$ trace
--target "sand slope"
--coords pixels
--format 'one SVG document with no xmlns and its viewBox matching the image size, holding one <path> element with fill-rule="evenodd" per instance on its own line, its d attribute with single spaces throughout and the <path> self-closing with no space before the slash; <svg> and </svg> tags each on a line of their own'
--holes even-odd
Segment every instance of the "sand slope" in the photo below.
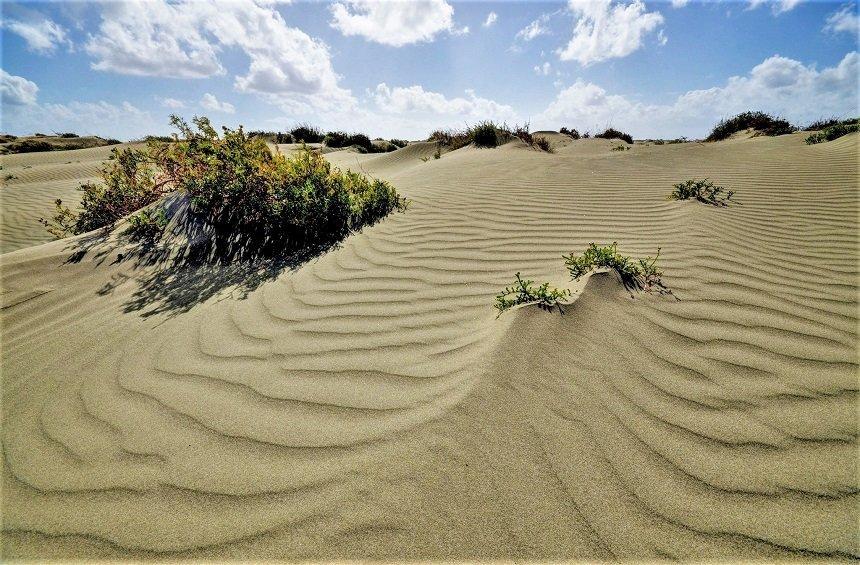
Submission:
<svg viewBox="0 0 860 565">
<path fill-rule="evenodd" d="M 327 154 L 334 163 L 387 178 L 413 201 L 410 209 L 347 239 L 341 247 L 257 287 L 244 300 L 226 290 L 187 310 L 164 298 L 190 290 L 169 277 L 156 293 L 150 267 L 135 267 L 115 241 L 94 244 L 81 256 L 81 239 L 55 242 L 2 255 L 3 553 L 11 557 L 394 558 L 457 559 L 858 558 L 857 431 L 858 135 L 808 147 L 800 135 L 699 144 L 641 146 L 615 153 L 606 139 L 569 142 L 550 155 L 513 144 L 494 150 L 465 148 L 425 162 L 433 144 L 380 155 Z M 674 296 L 629 295 L 609 273 L 592 276 L 563 317 L 527 307 L 495 319 L 492 298 L 519 271 L 531 278 L 566 283 L 561 254 L 617 239 L 626 253 L 645 256 L 662 246 L 661 261 Z M 737 204 L 724 209 L 665 199 L 673 182 L 704 175 L 737 191 Z M 18 209 L 38 208 L 35 190 L 15 194 Z"/>
</svg>

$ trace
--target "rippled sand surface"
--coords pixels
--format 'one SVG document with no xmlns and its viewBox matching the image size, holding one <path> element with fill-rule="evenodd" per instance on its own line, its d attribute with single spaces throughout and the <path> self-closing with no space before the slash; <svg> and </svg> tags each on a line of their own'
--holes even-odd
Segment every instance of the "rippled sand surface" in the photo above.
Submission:
<svg viewBox="0 0 860 565">
<path fill-rule="evenodd" d="M 2 161 L 19 179 L 4 187 L 2 242 L 2 295 L 3 556 L 32 558 L 542 559 L 854 559 L 858 558 L 858 134 L 809 147 L 801 135 L 609 150 L 617 141 L 556 139 L 556 154 L 541 153 L 513 143 L 495 150 L 462 149 L 432 160 L 433 145 L 419 144 L 385 155 L 327 154 L 335 164 L 386 178 L 413 202 L 408 210 L 348 238 L 341 246 L 244 294 L 225 289 L 188 310 L 168 307 L 140 290 L 154 269 L 122 260 L 113 238 L 80 252 L 82 238 L 49 243 L 32 221 L 98 168 L 104 149 L 27 157 L 33 164 Z M 672 296 L 629 294 L 609 272 L 578 286 L 564 317 L 527 306 L 494 319 L 493 296 L 520 271 L 529 278 L 569 285 L 560 254 L 615 240 L 626 255 L 645 256 L 662 247 L 660 259 Z M 666 200 L 673 182 L 705 176 L 736 191 L 736 203 L 727 208 Z"/>
</svg>

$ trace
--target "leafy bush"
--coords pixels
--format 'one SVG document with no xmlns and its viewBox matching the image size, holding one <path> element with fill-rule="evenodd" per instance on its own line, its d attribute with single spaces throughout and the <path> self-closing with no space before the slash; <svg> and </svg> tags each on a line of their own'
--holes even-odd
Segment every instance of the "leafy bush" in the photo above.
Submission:
<svg viewBox="0 0 860 565">
<path fill-rule="evenodd" d="M 524 142 L 530 145 L 534 145 L 534 140 L 532 135 L 529 130 L 530 130 L 530 125 L 527 121 L 523 126 L 515 125 L 513 130 L 511 132 L 513 136 L 518 138 Z"/>
<path fill-rule="evenodd" d="M 537 304 L 540 308 L 549 311 L 556 307 L 563 313 L 561 299 L 570 295 L 569 289 L 561 290 L 549 287 L 549 283 L 544 283 L 538 287 L 534 287 L 534 281 L 521 279 L 521 274 L 517 271 L 515 284 L 504 289 L 496 298 L 495 307 L 498 311 L 497 318 L 504 312 L 520 304 Z"/>
<path fill-rule="evenodd" d="M 40 222 L 54 235 L 59 238 L 112 226 L 119 219 L 156 201 L 163 193 L 166 181 L 156 179 L 156 167 L 149 153 L 138 149 L 126 148 L 121 150 L 113 149 L 108 163 L 101 173 L 103 184 L 85 183 L 79 187 L 83 194 L 81 202 L 82 211 L 76 214 L 62 204 L 61 200 L 57 199 L 55 213 L 50 219 L 40 218 Z"/>
<path fill-rule="evenodd" d="M 24 140 L 11 143 L 7 146 L 7 150 L 11 153 L 47 152 L 55 150 L 55 147 L 51 144 L 45 141 L 24 139 Z"/>
<path fill-rule="evenodd" d="M 635 288 L 649 291 L 656 287 L 664 288 L 661 278 L 662 272 L 655 266 L 660 253 L 659 247 L 654 258 L 649 257 L 635 261 L 629 257 L 620 255 L 617 251 L 617 241 L 611 245 L 600 247 L 592 242 L 582 255 L 576 256 L 572 253 L 563 257 L 571 276 L 575 280 L 597 268 L 607 268 L 615 270 L 628 288 Z"/>
<path fill-rule="evenodd" d="M 802 130 L 807 131 L 821 131 L 835 125 L 852 125 L 860 123 L 860 118 L 852 118 L 841 120 L 835 117 L 824 119 L 820 119 L 811 123 Z"/>
<path fill-rule="evenodd" d="M 408 141 L 407 140 L 397 139 L 391 139 L 390 142 L 393 145 L 398 148 L 402 148 L 407 146 L 408 145 Z"/>
<path fill-rule="evenodd" d="M 483 148 L 494 148 L 500 145 L 501 140 L 498 126 L 493 122 L 489 120 L 485 120 L 477 123 L 468 130 L 468 134 L 471 141 L 476 147 Z"/>
<path fill-rule="evenodd" d="M 109 146 L 112 145 L 118 145 L 122 143 L 120 140 L 114 138 L 110 138 L 106 140 L 105 139 L 105 144 Z"/>
<path fill-rule="evenodd" d="M 661 139 L 658 139 L 653 142 L 656 145 L 664 145 L 665 141 Z"/>
<path fill-rule="evenodd" d="M 670 193 L 669 198 L 675 200 L 685 200 L 693 198 L 703 203 L 710 204 L 717 206 L 727 206 L 735 191 L 728 190 L 723 196 L 724 187 L 715 185 L 707 179 L 698 180 L 692 179 L 674 185 L 674 190 Z"/>
<path fill-rule="evenodd" d="M 713 129 L 705 141 L 717 141 L 726 139 L 736 132 L 743 131 L 751 128 L 769 136 L 776 136 L 792 133 L 798 129 L 785 120 L 759 111 L 745 112 L 728 119 L 721 120 Z"/>
<path fill-rule="evenodd" d="M 61 138 L 76 138 L 81 137 L 77 134 L 69 132 L 68 132 L 66 133 L 60 133 L 56 135 Z"/>
<path fill-rule="evenodd" d="M 324 137 L 323 132 L 317 127 L 304 123 L 298 124 L 289 132 L 294 142 L 299 143 L 319 143 L 323 141 Z"/>
<path fill-rule="evenodd" d="M 615 129 L 611 128 L 607 128 L 604 132 L 594 135 L 595 138 L 612 139 L 620 139 L 624 141 L 629 144 L 633 144 L 633 139 L 630 135 Z"/>
<path fill-rule="evenodd" d="M 159 239 L 168 223 L 167 217 L 163 208 L 159 208 L 155 211 L 150 208 L 145 208 L 128 217 L 129 226 L 126 232 L 133 240 L 151 243 Z"/>
<path fill-rule="evenodd" d="M 806 144 L 815 144 L 834 140 L 838 138 L 853 132 L 857 132 L 860 128 L 860 124 L 856 123 L 850 124 L 838 123 L 825 128 L 824 130 L 810 135 L 805 139 Z"/>
<path fill-rule="evenodd" d="M 565 127 L 561 127 L 559 131 L 559 133 L 567 135 L 570 137 L 575 140 L 580 139 L 580 135 L 578 131 L 575 129 L 569 129 Z"/>
<path fill-rule="evenodd" d="M 104 185 L 83 185 L 82 212 L 78 215 L 61 206 L 52 221 L 42 221 L 47 227 L 77 233 L 111 225 L 118 219 L 155 201 L 167 190 L 178 190 L 190 195 L 192 213 L 213 227 L 215 240 L 241 241 L 241 247 L 254 255 L 273 255 L 314 244 L 334 243 L 352 231 L 377 221 L 392 211 L 405 209 L 406 203 L 390 184 L 348 171 L 342 172 L 334 168 L 320 154 L 306 149 L 290 157 L 271 152 L 263 138 L 249 138 L 242 129 L 223 128 L 223 136 L 219 136 L 206 118 L 194 118 L 195 130 L 176 115 L 170 120 L 183 136 L 174 143 L 151 143 L 146 151 L 127 149 L 115 151 L 110 164 L 103 172 Z M 148 226 L 149 220 L 142 218 L 134 221 Z"/>
<path fill-rule="evenodd" d="M 550 144 L 549 140 L 542 136 L 535 136 L 533 140 L 533 146 L 535 146 L 542 150 L 550 153 L 554 152 Z"/>
</svg>

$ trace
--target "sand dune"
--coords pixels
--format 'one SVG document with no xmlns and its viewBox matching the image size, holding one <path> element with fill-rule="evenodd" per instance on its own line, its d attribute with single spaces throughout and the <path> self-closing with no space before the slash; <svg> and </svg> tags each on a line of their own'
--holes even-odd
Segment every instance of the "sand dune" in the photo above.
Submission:
<svg viewBox="0 0 860 565">
<path fill-rule="evenodd" d="M 389 154 L 329 153 L 332 163 L 389 179 L 412 203 L 408 210 L 348 238 L 341 246 L 244 294 L 227 287 L 197 305 L 168 299 L 221 285 L 205 280 L 189 290 L 178 278 L 152 279 L 155 266 L 136 266 L 116 237 L 92 244 L 85 236 L 49 243 L 34 221 L 57 197 L 68 199 L 78 180 L 94 175 L 106 149 L 2 158 L 3 166 L 20 177 L 2 188 L 3 221 L 2 262 L 3 468 L 3 555 L 7 558 L 168 558 L 675 559 L 787 558 L 849 560 L 860 558 L 857 455 L 858 325 L 858 134 L 808 147 L 801 134 L 706 144 L 636 145 L 629 151 L 610 151 L 617 141 L 555 138 L 555 155 L 512 143 L 492 151 L 466 147 L 433 160 L 434 144 L 416 144 Z M 617 239 L 623 252 L 642 257 L 662 247 L 660 258 L 672 296 L 627 293 L 611 273 L 598 273 L 579 286 L 568 282 L 560 255 Z M 526 306 L 495 319 L 493 297 L 517 273 L 577 289 L 564 317 Z M 708 177 L 736 191 L 736 203 L 726 209 L 666 199 L 672 183 L 694 177 Z"/>
</svg>

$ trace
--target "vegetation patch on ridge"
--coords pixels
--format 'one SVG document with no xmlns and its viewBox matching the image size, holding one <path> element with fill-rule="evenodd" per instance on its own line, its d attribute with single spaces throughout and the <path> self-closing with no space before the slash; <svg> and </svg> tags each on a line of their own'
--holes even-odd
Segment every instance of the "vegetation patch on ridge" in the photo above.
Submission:
<svg viewBox="0 0 860 565">
<path fill-rule="evenodd" d="M 682 200 L 695 199 L 703 203 L 725 207 L 734 195 L 734 191 L 730 190 L 726 191 L 724 187 L 715 185 L 707 179 L 691 179 L 689 180 L 675 184 L 672 192 L 670 193 L 669 198 L 673 200 Z"/>
<path fill-rule="evenodd" d="M 505 288 L 496 298 L 495 307 L 498 311 L 497 318 L 504 312 L 520 304 L 535 304 L 542 309 L 549 311 L 557 307 L 562 314 L 563 312 L 561 300 L 570 295 L 569 289 L 560 290 L 556 288 L 552 288 L 546 282 L 536 287 L 533 280 L 525 280 L 521 278 L 521 273 L 517 272 L 515 276 L 516 280 L 513 285 Z"/>
<path fill-rule="evenodd" d="M 760 111 L 751 111 L 742 113 L 730 118 L 722 120 L 715 125 L 705 141 L 716 141 L 725 140 L 735 133 L 749 129 L 753 129 L 767 136 L 776 136 L 788 134 L 795 132 L 797 128 L 784 119 L 770 115 Z"/>
<path fill-rule="evenodd" d="M 594 138 L 613 139 L 620 139 L 624 141 L 629 144 L 633 144 L 633 139 L 631 135 L 620 131 L 613 128 L 607 128 L 603 133 L 594 134 Z"/>
<path fill-rule="evenodd" d="M 634 260 L 627 256 L 620 255 L 617 250 L 617 242 L 604 246 L 598 246 L 592 242 L 581 255 L 570 254 L 563 257 L 567 268 L 573 280 L 577 280 L 586 274 L 597 268 L 607 268 L 615 270 L 619 275 L 626 287 L 647 291 L 657 288 L 665 289 L 661 279 L 662 273 L 656 266 L 660 253 L 659 247 L 656 256 L 643 259 Z"/>
<path fill-rule="evenodd" d="M 857 132 L 860 128 L 860 124 L 855 123 L 837 123 L 826 127 L 822 130 L 808 136 L 805 140 L 805 144 L 816 144 L 834 140 L 850 133 Z"/>
</svg>

